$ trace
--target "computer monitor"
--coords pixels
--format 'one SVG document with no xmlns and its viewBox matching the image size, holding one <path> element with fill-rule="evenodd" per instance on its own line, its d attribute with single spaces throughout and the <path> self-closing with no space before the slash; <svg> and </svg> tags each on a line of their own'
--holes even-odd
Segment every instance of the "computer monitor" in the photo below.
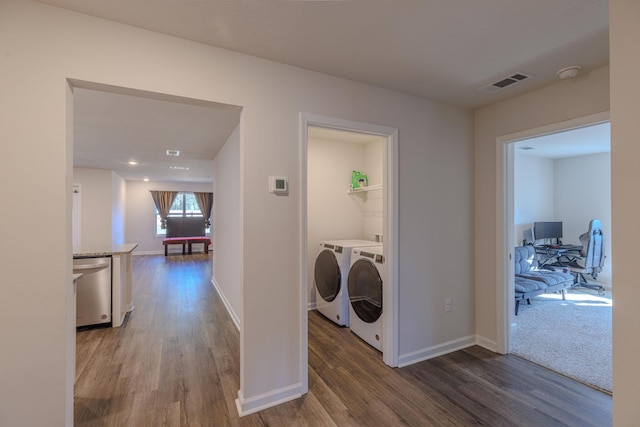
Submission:
<svg viewBox="0 0 640 427">
<path fill-rule="evenodd" d="M 551 239 L 557 239 L 557 241 L 563 237 L 562 228 L 562 222 L 557 221 L 553 222 L 534 222 L 534 234 L 536 240 Z"/>
</svg>

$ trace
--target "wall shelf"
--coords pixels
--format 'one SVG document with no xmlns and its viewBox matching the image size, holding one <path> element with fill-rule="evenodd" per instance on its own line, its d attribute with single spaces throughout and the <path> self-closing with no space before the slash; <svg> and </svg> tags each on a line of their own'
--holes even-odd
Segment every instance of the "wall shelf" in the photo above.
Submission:
<svg viewBox="0 0 640 427">
<path fill-rule="evenodd" d="M 347 192 L 362 214 L 366 217 L 378 217 L 382 216 L 383 201 L 383 197 L 382 193 L 383 187 L 382 185 L 370 185 L 370 186 L 354 189 L 350 188 Z"/>
<path fill-rule="evenodd" d="M 378 185 L 372 185 L 355 189 L 349 188 L 348 191 L 349 194 L 360 193 L 372 191 L 377 190 L 382 190 L 383 186 L 380 184 Z"/>
</svg>

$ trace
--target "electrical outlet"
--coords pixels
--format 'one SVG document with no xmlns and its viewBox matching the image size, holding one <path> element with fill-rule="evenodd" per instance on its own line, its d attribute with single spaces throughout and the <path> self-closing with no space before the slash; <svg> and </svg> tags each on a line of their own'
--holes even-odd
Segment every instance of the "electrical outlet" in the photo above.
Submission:
<svg viewBox="0 0 640 427">
<path fill-rule="evenodd" d="M 452 312 L 452 299 L 450 298 L 445 298 L 444 303 L 445 308 L 445 312 Z"/>
</svg>

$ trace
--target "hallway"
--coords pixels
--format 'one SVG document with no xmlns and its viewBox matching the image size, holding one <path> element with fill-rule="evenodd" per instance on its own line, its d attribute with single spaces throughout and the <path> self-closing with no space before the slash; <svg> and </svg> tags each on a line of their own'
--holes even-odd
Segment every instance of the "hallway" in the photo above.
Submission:
<svg viewBox="0 0 640 427">
<path fill-rule="evenodd" d="M 235 401 L 239 387 L 239 334 L 228 315 L 220 298 L 210 284 L 212 259 L 203 253 L 189 256 L 133 256 L 134 310 L 122 327 L 77 332 L 77 363 L 75 397 L 75 425 L 80 426 L 335 426 L 391 426 L 395 425 L 434 426 L 502 425 L 537 426 L 542 425 L 611 426 L 611 397 L 514 356 L 500 356 L 476 346 L 401 369 L 392 369 L 383 364 L 379 353 L 354 336 L 347 328 L 339 328 L 313 311 L 309 313 L 309 393 L 301 398 L 242 418 L 238 417 Z"/>
</svg>

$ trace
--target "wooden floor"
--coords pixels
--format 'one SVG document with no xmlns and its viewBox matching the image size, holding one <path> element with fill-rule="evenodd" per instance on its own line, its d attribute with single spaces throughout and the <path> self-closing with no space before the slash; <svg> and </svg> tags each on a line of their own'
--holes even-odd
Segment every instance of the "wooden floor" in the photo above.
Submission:
<svg viewBox="0 0 640 427">
<path fill-rule="evenodd" d="M 612 397 L 514 356 L 497 355 L 479 347 L 473 347 L 397 370 L 383 365 L 381 355 L 345 328 L 339 328 L 315 312 L 309 312 L 309 393 L 301 398 L 242 418 L 238 417 L 235 402 L 239 385 L 239 334 L 210 282 L 211 258 L 203 253 L 189 256 L 133 256 L 134 310 L 121 328 L 77 332 L 77 369 L 75 395 L 75 425 L 80 426 L 470 426 L 611 426 Z"/>
</svg>

